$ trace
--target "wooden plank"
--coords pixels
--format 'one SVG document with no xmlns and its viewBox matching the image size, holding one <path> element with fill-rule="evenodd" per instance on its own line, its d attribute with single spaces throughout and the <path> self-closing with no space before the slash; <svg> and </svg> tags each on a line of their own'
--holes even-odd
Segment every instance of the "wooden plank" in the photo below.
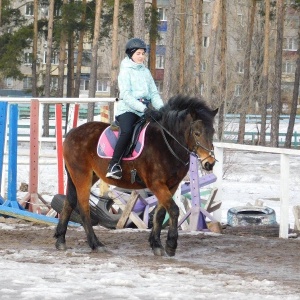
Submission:
<svg viewBox="0 0 300 300">
<path fill-rule="evenodd" d="M 134 206 L 137 200 L 139 195 L 138 194 L 136 191 L 133 191 L 130 198 L 125 206 L 125 207 L 121 216 L 117 224 L 116 228 L 119 229 L 124 228 L 125 225 L 128 220 Z"/>
<path fill-rule="evenodd" d="M 48 225 L 53 225 L 58 224 L 58 220 L 57 218 L 49 217 L 42 215 L 26 211 L 27 210 L 22 210 L 6 206 L 0 205 L 0 214 L 25 220 L 37 223 L 40 223 Z M 69 226 L 73 226 L 77 227 L 82 225 L 79 224 L 74 222 L 69 222 L 68 224 Z"/>
<path fill-rule="evenodd" d="M 210 209 L 213 204 L 213 202 L 215 198 L 216 194 L 218 190 L 217 188 L 213 188 L 209 197 L 207 200 L 206 205 L 205 203 L 204 209 L 209 212 L 211 212 L 211 210 Z"/>
</svg>

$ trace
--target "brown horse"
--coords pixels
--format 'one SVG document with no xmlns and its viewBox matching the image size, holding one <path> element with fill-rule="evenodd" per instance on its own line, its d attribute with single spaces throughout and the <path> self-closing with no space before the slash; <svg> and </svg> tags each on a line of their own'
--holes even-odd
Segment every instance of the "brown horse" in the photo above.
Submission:
<svg viewBox="0 0 300 300">
<path fill-rule="evenodd" d="M 97 143 L 101 134 L 109 124 L 101 122 L 88 122 L 70 131 L 65 138 L 63 152 L 68 178 L 67 200 L 64 205 L 55 233 L 57 250 L 66 250 L 65 237 L 70 216 L 74 208 L 78 205 L 89 245 L 93 250 L 102 251 L 106 249 L 98 239 L 91 224 L 89 202 L 90 190 L 93 184 L 100 178 L 109 184 L 128 189 L 141 189 L 148 188 L 158 198 L 158 205 L 154 216 L 152 229 L 149 239 L 150 245 L 155 255 L 165 255 L 174 256 L 177 249 L 179 209 L 172 197 L 182 180 L 189 170 L 189 159 L 191 152 L 198 156 L 204 169 L 209 171 L 213 168 L 215 161 L 212 142 L 214 133 L 213 122 L 218 110 L 211 110 L 202 99 L 179 95 L 171 98 L 160 110 L 161 117 L 157 120 L 152 119 L 146 131 L 144 148 L 140 156 L 135 161 L 122 161 L 123 176 L 121 180 L 110 179 L 105 177 L 109 160 L 101 158 L 97 155 Z M 167 210 L 169 217 L 169 226 L 165 249 L 160 240 L 161 228 Z M 131 182 L 131 170 L 136 170 L 139 180 Z"/>
</svg>

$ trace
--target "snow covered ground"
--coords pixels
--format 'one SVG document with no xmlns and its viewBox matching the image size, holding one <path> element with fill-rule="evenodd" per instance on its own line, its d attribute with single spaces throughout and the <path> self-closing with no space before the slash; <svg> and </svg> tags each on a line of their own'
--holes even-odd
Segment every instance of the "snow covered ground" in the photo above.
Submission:
<svg viewBox="0 0 300 300">
<path fill-rule="evenodd" d="M 11 248 L 0 255 L 1 280 L 0 285 L 0 299 L 134 299 L 241 299 L 300 299 L 300 295 L 287 291 L 284 286 L 268 280 L 245 279 L 237 275 L 223 274 L 206 274 L 200 269 L 172 267 L 168 264 L 162 264 L 160 268 L 154 269 L 149 266 L 138 270 L 134 258 L 124 261 L 117 254 L 109 259 L 92 258 L 85 253 L 74 253 L 70 250 L 63 258 L 69 262 L 55 262 L 55 257 L 62 254 L 53 253 L 53 264 L 45 264 L 41 262 L 31 263 L 35 256 L 43 256 L 43 250 L 26 250 L 14 252 Z M 225 157 L 224 176 L 222 195 L 222 222 L 227 223 L 227 210 L 232 207 L 245 205 L 261 199 L 265 205 L 275 209 L 278 222 L 280 215 L 280 178 L 279 174 L 280 162 L 279 155 L 273 154 L 246 152 L 227 152 Z M 38 191 L 49 203 L 58 190 L 57 169 L 55 162 L 56 151 L 51 143 L 41 147 L 42 160 L 53 164 L 39 164 L 39 184 Z M 289 219 L 290 227 L 294 226 L 294 217 L 292 213 L 292 207 L 300 204 L 300 156 L 292 156 L 290 160 L 290 196 Z M 22 144 L 19 150 L 19 161 L 17 175 L 17 189 L 23 182 L 28 183 L 29 177 L 29 166 L 20 162 L 29 161 L 29 157 L 25 155 L 29 150 L 28 145 Z M 0 223 L 0 244 L 1 242 L 1 230 L 12 228 L 16 229 L 16 224 Z M 19 200 L 27 194 L 18 190 L 17 195 Z M 71 263 L 74 256 L 80 259 L 81 264 Z M 296 130 L 300 133 L 300 127 L 298 123 Z M 24 227 L 19 230 L 29 230 Z M 29 257 L 31 262 L 26 262 Z"/>
</svg>

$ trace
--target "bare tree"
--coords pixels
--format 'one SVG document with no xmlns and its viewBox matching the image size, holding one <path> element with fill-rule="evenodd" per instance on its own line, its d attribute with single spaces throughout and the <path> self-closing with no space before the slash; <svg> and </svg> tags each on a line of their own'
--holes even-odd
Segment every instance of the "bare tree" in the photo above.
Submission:
<svg viewBox="0 0 300 300">
<path fill-rule="evenodd" d="M 38 33 L 38 0 L 34 0 L 33 5 L 34 14 L 33 29 L 33 35 L 34 33 L 33 39 L 32 58 L 32 96 L 34 97 L 38 97 L 37 86 L 37 53 Z"/>
<path fill-rule="evenodd" d="M 48 17 L 48 26 L 47 47 L 46 65 L 45 78 L 45 82 L 44 91 L 45 97 L 50 97 L 51 75 L 51 66 L 52 48 L 53 30 L 54 8 L 54 4 L 55 0 L 50 0 L 49 4 Z M 43 131 L 43 136 L 49 136 L 49 104 L 44 104 L 43 118 L 44 122 Z"/>
<path fill-rule="evenodd" d="M 275 72 L 274 91 L 274 95 L 272 101 L 272 108 L 271 131 L 271 147 L 278 147 L 279 127 L 279 119 L 281 103 L 281 87 L 282 65 L 282 57 L 283 41 L 284 19 L 284 0 L 277 0 L 276 5 L 276 12 L 277 34 L 276 44 L 275 63 Z"/>
<path fill-rule="evenodd" d="M 115 0 L 114 5 L 113 23 L 113 27 L 112 32 L 113 30 L 112 37 L 112 55 L 111 76 L 111 86 L 110 93 L 111 97 L 118 97 L 117 77 L 118 65 L 118 31 L 119 5 L 119 0 Z M 109 107 L 110 114 L 110 121 L 113 121 L 113 107 L 112 103 Z"/>
<path fill-rule="evenodd" d="M 222 140 L 224 129 L 224 124 L 225 122 L 224 117 L 226 106 L 226 101 L 224 101 L 224 97 L 226 99 L 226 65 L 227 43 L 227 19 L 226 17 L 227 13 L 226 4 L 226 0 L 222 0 L 222 14 L 221 21 L 222 19 L 221 28 L 221 65 L 220 69 L 221 77 L 221 82 L 219 102 L 219 109 L 218 116 L 219 114 L 218 131 L 218 136 L 219 140 Z"/>
<path fill-rule="evenodd" d="M 218 29 L 220 21 L 221 6 L 222 0 L 215 0 L 214 5 L 212 21 L 211 33 L 210 40 L 210 46 L 209 44 L 210 51 L 209 58 L 207 84 L 206 91 L 206 95 L 207 101 L 212 101 L 212 84 L 213 80 L 214 68 L 216 52 L 217 39 Z"/>
<path fill-rule="evenodd" d="M 256 10 L 256 0 L 252 0 L 251 11 L 249 17 L 247 37 L 245 56 L 244 63 L 244 74 L 242 86 L 242 90 L 243 94 L 240 109 L 240 118 L 238 136 L 238 143 L 243 143 L 244 141 L 245 130 L 246 118 L 246 114 L 248 110 L 249 103 L 250 81 L 250 67 L 251 55 L 252 41 L 254 29 L 254 22 Z"/>
<path fill-rule="evenodd" d="M 135 37 L 143 39 L 145 38 L 145 0 L 134 0 L 134 37 Z"/>
<path fill-rule="evenodd" d="M 185 18 L 186 20 L 185 11 L 185 0 L 181 0 L 180 9 L 180 44 L 179 71 L 179 91 L 182 93 L 184 86 L 184 74 L 185 58 L 184 60 L 185 54 Z"/>
<path fill-rule="evenodd" d="M 91 98 L 95 98 L 96 90 L 97 75 L 97 71 L 98 63 L 97 65 L 98 46 L 100 34 L 100 24 L 101 16 L 102 0 L 96 0 L 95 19 L 94 29 L 94 33 L 92 45 L 92 58 L 90 74 L 89 92 L 88 97 Z M 88 106 L 87 119 L 88 121 L 92 121 L 94 116 L 94 106 L 95 106 L 93 102 L 89 103 L 88 102 Z"/>
<path fill-rule="evenodd" d="M 260 144 L 264 146 L 265 146 L 266 142 L 266 123 L 267 107 L 268 91 L 269 83 L 268 85 L 269 77 L 269 47 L 270 25 L 270 0 L 265 0 L 265 17 L 264 40 L 264 51 L 263 68 L 260 89 L 261 99 L 260 103 L 261 115 L 261 121 Z"/>
<path fill-rule="evenodd" d="M 156 68 L 156 50 L 157 30 L 157 0 L 152 0 L 151 13 L 151 19 L 150 38 L 150 47 L 149 64 L 149 68 L 153 78 L 155 78 Z"/>
<path fill-rule="evenodd" d="M 297 111 L 297 105 L 299 93 L 300 70 L 300 44 L 298 44 L 297 55 L 294 86 L 291 107 L 289 122 L 284 146 L 287 148 L 291 148 L 291 144 L 293 133 L 295 122 L 296 115 Z M 300 41 L 300 25 L 298 28 L 298 41 Z"/>
<path fill-rule="evenodd" d="M 0 28 L 2 24 L 2 0 L 0 0 Z"/>
<path fill-rule="evenodd" d="M 192 4 L 193 12 L 192 10 L 193 16 L 193 32 L 194 40 L 195 54 L 194 58 L 195 72 L 195 95 L 200 95 L 201 81 L 201 56 L 202 50 L 201 52 L 202 46 L 202 23 L 203 5 L 203 1 L 193 0 Z"/>
<path fill-rule="evenodd" d="M 57 93 L 56 97 L 63 97 L 64 81 L 64 67 L 66 59 L 66 54 L 65 56 L 66 50 L 67 35 L 66 30 L 65 21 L 64 14 L 66 13 L 64 7 L 68 4 L 68 0 L 63 0 L 62 13 L 62 24 L 63 24 L 60 38 L 59 55 L 58 77 L 58 86 Z"/>
<path fill-rule="evenodd" d="M 170 98 L 171 94 L 171 77 L 173 65 L 173 50 L 175 17 L 175 10 L 176 0 L 170 0 L 169 4 L 169 8 L 167 13 L 168 25 L 168 29 L 166 39 L 166 49 L 165 60 L 164 77 L 163 96 L 163 100 L 166 102 Z"/>
<path fill-rule="evenodd" d="M 86 5 L 87 1 L 85 0 L 83 0 L 82 3 L 83 9 L 81 19 L 82 27 L 80 31 L 78 44 L 77 57 L 76 73 L 75 84 L 74 97 L 79 97 L 80 91 L 80 80 L 81 70 L 83 55 L 83 44 L 84 40 L 85 30 L 84 26 L 86 21 Z"/>
</svg>

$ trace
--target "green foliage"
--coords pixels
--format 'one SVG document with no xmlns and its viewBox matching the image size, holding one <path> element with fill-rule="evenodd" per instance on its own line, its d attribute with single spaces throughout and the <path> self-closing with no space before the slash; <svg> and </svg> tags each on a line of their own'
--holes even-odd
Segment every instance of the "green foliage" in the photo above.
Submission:
<svg viewBox="0 0 300 300">
<path fill-rule="evenodd" d="M 17 30 L 12 33 L 5 33 L 0 36 L 0 72 L 3 77 L 11 77 L 17 79 L 22 79 L 23 75 L 20 71 L 20 66 L 23 61 L 23 53 L 24 49 L 30 47 L 32 37 L 33 33 L 32 26 L 23 26 Z"/>
<path fill-rule="evenodd" d="M 103 2 L 102 16 L 101 19 L 101 24 L 100 41 L 103 43 L 107 41 L 107 39 L 111 39 L 113 19 L 114 7 L 114 0 L 107 0 Z M 119 26 L 119 30 L 126 32 L 133 33 L 133 0 L 120 0 L 119 11 L 119 20 L 118 18 Z"/>
</svg>

